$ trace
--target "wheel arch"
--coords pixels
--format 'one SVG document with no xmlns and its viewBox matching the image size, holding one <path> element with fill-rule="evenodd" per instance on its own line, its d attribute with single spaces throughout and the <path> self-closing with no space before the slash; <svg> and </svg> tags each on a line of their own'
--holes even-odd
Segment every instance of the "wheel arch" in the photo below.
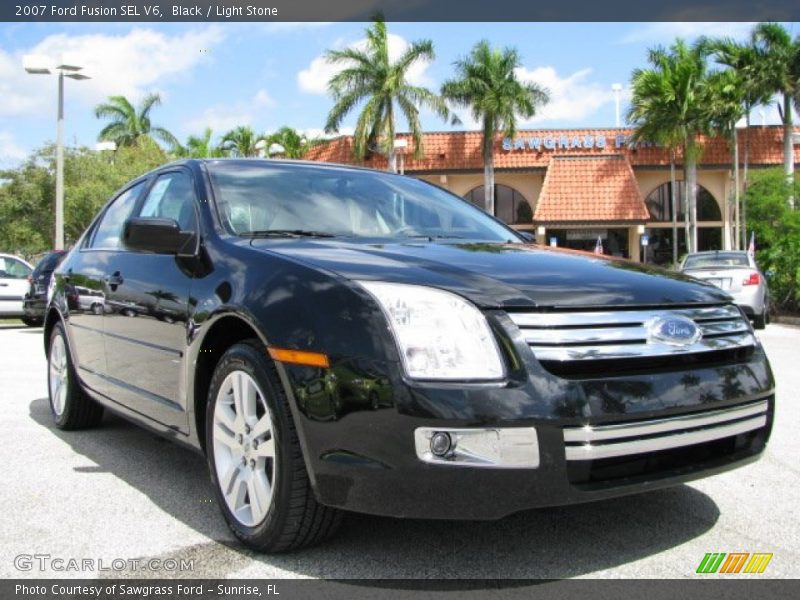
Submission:
<svg viewBox="0 0 800 600">
<path fill-rule="evenodd" d="M 226 351 L 235 344 L 248 339 L 258 339 L 263 343 L 266 352 L 267 342 L 264 336 L 253 322 L 239 314 L 229 313 L 215 319 L 209 324 L 197 351 L 196 360 L 193 376 L 193 384 L 191 401 L 194 415 L 193 423 L 198 441 L 202 450 L 206 451 L 205 421 L 206 417 L 206 404 L 211 381 L 217 364 Z"/>
<path fill-rule="evenodd" d="M 43 327 L 43 346 L 46 357 L 49 351 L 49 344 L 52 331 L 56 324 L 62 320 L 61 316 L 58 310 L 51 306 L 45 316 Z M 70 343 L 68 339 L 66 343 Z"/>
</svg>

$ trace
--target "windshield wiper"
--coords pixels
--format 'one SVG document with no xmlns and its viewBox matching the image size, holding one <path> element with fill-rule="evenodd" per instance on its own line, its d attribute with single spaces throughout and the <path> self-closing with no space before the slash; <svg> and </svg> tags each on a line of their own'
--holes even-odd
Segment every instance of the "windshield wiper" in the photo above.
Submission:
<svg viewBox="0 0 800 600">
<path fill-rule="evenodd" d="M 273 229 L 271 230 L 263 230 L 245 231 L 238 234 L 247 237 L 307 237 L 328 238 L 337 237 L 331 233 L 311 230 L 293 229 Z"/>
<path fill-rule="evenodd" d="M 411 239 L 427 239 L 431 240 L 440 239 L 464 239 L 464 237 L 456 235 L 436 234 L 415 234 L 413 235 L 405 235 L 404 237 Z"/>
</svg>

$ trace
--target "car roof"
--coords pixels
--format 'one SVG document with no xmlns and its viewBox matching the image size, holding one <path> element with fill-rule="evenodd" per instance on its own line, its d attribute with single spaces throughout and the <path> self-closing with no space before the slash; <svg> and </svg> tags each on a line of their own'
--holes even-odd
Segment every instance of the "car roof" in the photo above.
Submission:
<svg viewBox="0 0 800 600">
<path fill-rule="evenodd" d="M 0 253 L 0 257 L 5 258 L 12 258 L 20 261 L 27 265 L 27 266 L 31 267 L 34 265 L 31 265 L 28 261 L 23 258 L 19 256 L 7 253 Z"/>
<path fill-rule="evenodd" d="M 387 175 L 400 175 L 388 171 L 373 169 L 373 168 L 342 164 L 338 163 L 293 159 L 241 158 L 231 158 L 221 157 L 219 158 L 204 158 L 182 159 L 165 164 L 150 172 L 151 173 L 158 172 L 172 167 L 184 165 L 188 166 L 226 163 L 235 164 L 259 164 L 264 166 L 277 165 L 282 165 L 303 168 L 321 168 L 345 172 L 349 171 L 381 173 Z"/>
</svg>

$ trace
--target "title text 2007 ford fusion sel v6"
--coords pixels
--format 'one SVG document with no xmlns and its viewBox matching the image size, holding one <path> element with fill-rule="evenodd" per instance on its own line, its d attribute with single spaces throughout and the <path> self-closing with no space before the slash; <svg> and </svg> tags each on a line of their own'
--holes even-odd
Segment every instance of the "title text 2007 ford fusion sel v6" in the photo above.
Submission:
<svg viewBox="0 0 800 600">
<path fill-rule="evenodd" d="M 60 266 L 52 280 L 45 323 L 50 399 L 56 425 L 66 430 L 95 426 L 105 408 L 204 452 L 222 513 L 236 536 L 252 548 L 275 552 L 315 543 L 337 530 L 343 510 L 401 517 L 448 519 L 495 519 L 523 509 L 596 500 L 677 484 L 754 461 L 764 449 L 772 426 L 775 385 L 766 356 L 747 319 L 726 293 L 708 284 L 625 261 L 539 247 L 460 198 L 419 180 L 374 171 L 308 163 L 252 160 L 193 160 L 167 165 L 128 184 L 110 200 Z"/>
</svg>

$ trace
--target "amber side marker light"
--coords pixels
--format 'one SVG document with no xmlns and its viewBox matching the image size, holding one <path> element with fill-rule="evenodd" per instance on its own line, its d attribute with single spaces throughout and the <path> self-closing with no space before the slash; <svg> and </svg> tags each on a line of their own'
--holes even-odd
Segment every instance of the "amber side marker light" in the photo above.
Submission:
<svg viewBox="0 0 800 600">
<path fill-rule="evenodd" d="M 330 368 L 330 363 L 326 354 L 322 353 L 296 350 L 272 347 L 268 347 L 267 350 L 271 358 L 277 361 L 281 362 L 315 367 L 326 368 Z"/>
</svg>

